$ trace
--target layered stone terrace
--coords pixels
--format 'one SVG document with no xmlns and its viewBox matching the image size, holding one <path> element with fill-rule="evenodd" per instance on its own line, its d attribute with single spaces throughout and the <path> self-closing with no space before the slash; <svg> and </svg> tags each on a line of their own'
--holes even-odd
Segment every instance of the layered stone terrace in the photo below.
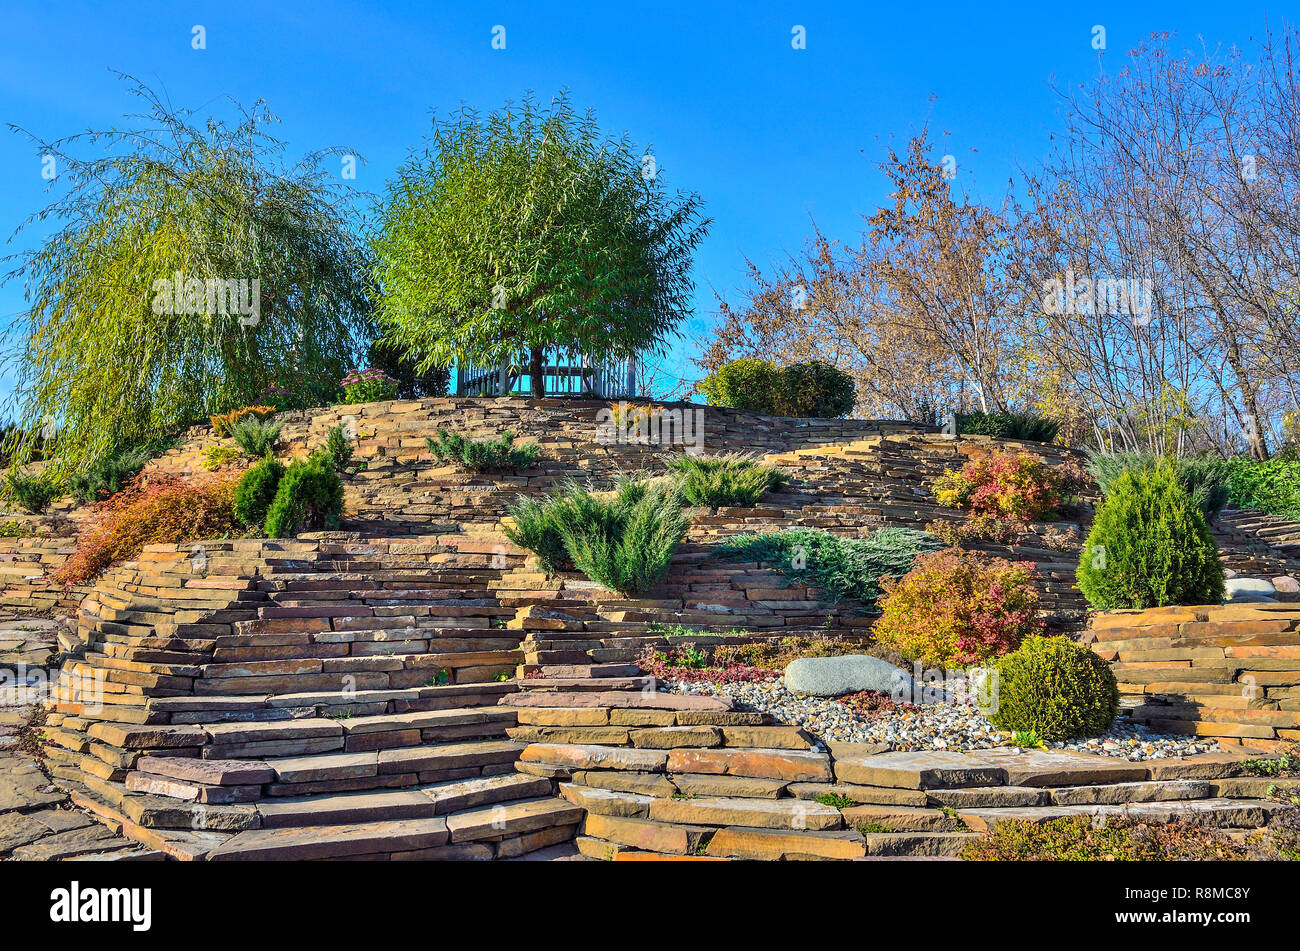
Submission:
<svg viewBox="0 0 1300 951">
<path fill-rule="evenodd" d="M 307 452 L 336 420 L 356 409 L 362 471 L 349 481 L 353 533 L 156 547 L 106 575 L 81 604 L 67 675 L 47 728 L 49 767 L 77 803 L 147 847 L 178 858 L 510 858 L 574 839 L 591 856 L 842 857 L 952 854 L 981 827 L 974 809 L 1140 808 L 1158 816 L 1193 807 L 1230 826 L 1257 826 L 1272 808 L 1259 784 L 1234 776 L 1240 756 L 1136 767 L 1053 753 L 1061 783 L 1015 773 L 993 753 L 960 760 L 961 782 L 881 781 L 899 755 L 863 748 L 819 748 L 810 737 L 712 698 L 657 694 L 633 662 L 646 646 L 667 643 L 652 625 L 683 624 L 716 631 L 742 626 L 752 635 L 825 632 L 864 638 L 871 620 L 858 606 L 828 603 L 816 589 L 792 582 L 772 566 L 724 563 L 708 557 L 712 545 L 737 533 L 807 525 L 855 537 L 872 528 L 959 517 L 936 506 L 925 484 L 944 468 L 999 447 L 1063 456 L 1047 447 L 939 435 L 844 421 L 774 421 L 721 413 L 722 438 L 705 449 L 760 448 L 794 476 L 791 486 L 754 508 L 700 512 L 664 586 L 629 601 L 576 576 L 546 578 L 500 534 L 500 519 L 518 491 L 541 492 L 568 475 L 607 476 L 662 464 L 663 446 L 592 446 L 593 406 L 476 400 L 338 408 L 288 426 L 291 452 Z M 422 438 L 444 424 L 480 436 L 511 428 L 540 436 L 550 468 L 514 476 L 468 476 L 431 464 Z M 1016 547 L 989 550 L 1038 563 L 1046 608 L 1059 623 L 1083 614 L 1071 585 L 1077 552 L 1055 550 L 1038 527 Z M 198 459 L 199 438 L 160 463 L 182 472 Z M 827 808 L 814 799 L 828 792 L 853 802 Z M 1271 566 L 1268 553 L 1254 548 L 1241 554 Z M 97 684 L 103 703 L 85 702 Z"/>
</svg>

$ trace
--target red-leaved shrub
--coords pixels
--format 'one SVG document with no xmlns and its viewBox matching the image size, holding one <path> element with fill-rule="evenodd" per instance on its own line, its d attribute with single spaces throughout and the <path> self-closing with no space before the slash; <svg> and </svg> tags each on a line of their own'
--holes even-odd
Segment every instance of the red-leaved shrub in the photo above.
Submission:
<svg viewBox="0 0 1300 951">
<path fill-rule="evenodd" d="M 942 667 L 980 665 L 1015 648 L 1022 638 L 1042 631 L 1044 624 L 1037 615 L 1038 597 L 1032 584 L 1035 573 L 1030 563 L 1015 563 L 979 552 L 948 549 L 918 556 L 914 569 L 900 579 L 886 578 L 880 603 L 882 613 L 872 631 L 879 644 L 926 665 Z"/>
<path fill-rule="evenodd" d="M 96 505 L 88 524 L 79 535 L 77 550 L 52 577 L 56 582 L 68 586 L 86 583 L 113 563 L 137 556 L 147 544 L 178 543 L 239 535 L 245 530 L 234 515 L 234 493 L 238 479 L 226 477 L 187 482 L 166 474 L 153 473 L 136 479 L 119 493 Z"/>
<path fill-rule="evenodd" d="M 946 506 L 969 510 L 972 514 L 1033 520 L 1049 519 L 1058 516 L 1063 505 L 1089 483 L 1086 472 L 1072 460 L 1060 466 L 1051 466 L 1039 458 L 1026 453 L 1014 454 L 997 450 L 988 456 L 968 461 L 959 471 L 948 470 L 932 484 L 938 502 Z"/>
<path fill-rule="evenodd" d="M 837 702 L 844 704 L 860 716 L 868 718 L 891 712 L 900 712 L 911 713 L 919 711 L 920 707 L 914 704 L 896 699 L 888 693 L 866 690 L 836 698 Z"/>
<path fill-rule="evenodd" d="M 658 651 L 649 646 L 637 660 L 641 670 L 659 680 L 686 683 L 700 683 L 749 682 L 776 679 L 782 676 L 782 671 L 724 661 L 714 661 L 710 654 L 692 647 L 682 648 L 670 648 L 666 651 Z"/>
</svg>

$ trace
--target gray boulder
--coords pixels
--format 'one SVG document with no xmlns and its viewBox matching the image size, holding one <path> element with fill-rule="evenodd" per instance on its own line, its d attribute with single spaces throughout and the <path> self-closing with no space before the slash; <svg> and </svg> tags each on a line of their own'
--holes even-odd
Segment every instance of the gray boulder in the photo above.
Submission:
<svg viewBox="0 0 1300 951">
<path fill-rule="evenodd" d="M 790 663 L 784 670 L 784 684 L 791 692 L 824 697 L 835 697 L 866 690 L 888 693 L 905 692 L 910 700 L 913 687 L 912 677 L 908 672 L 876 657 L 864 655 L 845 655 L 836 657 L 800 658 Z"/>
<path fill-rule="evenodd" d="M 1277 600 L 1274 596 L 1277 590 L 1273 584 L 1266 580 L 1236 577 L 1225 580 L 1226 600 L 1234 602 L 1273 602 Z"/>
</svg>

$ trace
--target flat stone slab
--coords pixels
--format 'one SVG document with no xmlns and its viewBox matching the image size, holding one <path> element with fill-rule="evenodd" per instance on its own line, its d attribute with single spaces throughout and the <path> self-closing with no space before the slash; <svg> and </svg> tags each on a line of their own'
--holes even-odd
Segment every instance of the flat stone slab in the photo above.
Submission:
<svg viewBox="0 0 1300 951">
<path fill-rule="evenodd" d="M 1052 802 L 1059 805 L 1115 804 L 1213 798 L 1213 788 L 1210 782 L 1202 780 L 1176 780 L 1167 782 L 1150 781 L 1053 788 L 1050 792 Z"/>
<path fill-rule="evenodd" d="M 352 823 L 380 819 L 389 820 L 433 817 L 436 811 L 435 802 L 419 790 L 382 790 L 263 801 L 256 806 L 264 828 Z"/>
<path fill-rule="evenodd" d="M 807 782 L 830 781 L 832 777 L 829 755 L 817 752 L 777 749 L 738 748 L 734 749 L 677 749 L 668 752 L 667 769 L 670 773 L 716 774 L 784 780 L 791 782 Z"/>
<path fill-rule="evenodd" d="M 959 809 L 980 807 L 991 808 L 1017 807 L 1047 805 L 1051 803 L 1051 792 L 1046 789 L 1020 786 L 995 786 L 952 789 L 938 789 L 927 791 L 928 799 L 935 805 Z"/>
<path fill-rule="evenodd" d="M 1200 779 L 1218 779 L 1234 776 L 1239 772 L 1241 763 L 1246 760 L 1260 758 L 1260 754 L 1246 751 L 1236 752 L 1221 750 L 1191 756 L 1149 761 L 1147 765 L 1153 780 Z"/>
<path fill-rule="evenodd" d="M 875 834 L 885 831 L 892 832 L 931 832 L 964 831 L 964 826 L 958 819 L 936 808 L 925 808 L 869 804 L 862 804 L 842 809 L 843 818 L 846 824 L 861 831 L 866 827 L 878 827 Z"/>
<path fill-rule="evenodd" d="M 762 828 L 788 829 L 793 831 L 838 829 L 843 825 L 839 809 L 809 800 L 790 799 L 770 800 L 756 800 L 740 798 L 684 798 L 654 800 L 650 807 L 650 819 L 694 825 L 723 826 L 729 825 Z"/>
<path fill-rule="evenodd" d="M 434 802 L 436 815 L 457 811 L 509 799 L 533 798 L 550 794 L 552 784 L 545 779 L 520 773 L 507 773 L 499 775 L 478 777 L 418 787 L 421 792 Z"/>
<path fill-rule="evenodd" d="M 249 805 L 213 805 L 180 801 L 157 795 L 137 794 L 123 797 L 120 805 L 121 811 L 137 825 L 153 829 L 177 829 L 214 832 L 236 832 L 260 827 L 262 822 L 255 808 Z"/>
<path fill-rule="evenodd" d="M 1006 770 L 971 754 L 939 751 L 889 752 L 855 758 L 839 759 L 835 762 L 835 779 L 842 783 L 912 789 L 930 789 L 1004 785 L 1007 781 Z"/>
<path fill-rule="evenodd" d="M 824 831 L 826 832 L 778 830 L 747 827 L 728 827 L 717 831 L 706 847 L 706 855 L 746 859 L 770 860 L 831 859 L 848 860 L 866 856 L 866 841 L 860 833 L 850 830 Z"/>
<path fill-rule="evenodd" d="M 714 797 L 741 797 L 749 799 L 778 799 L 789 784 L 785 780 L 717 774 L 689 774 L 677 773 L 669 777 L 670 782 L 684 795 Z"/>
<path fill-rule="evenodd" d="M 987 831 L 1000 822 L 1016 820 L 1039 824 L 1061 818 L 1077 816 L 1112 816 L 1163 823 L 1178 817 L 1205 818 L 1220 826 L 1251 828 L 1262 826 L 1267 820 L 1267 810 L 1258 804 L 1224 799 L 1198 799 L 1188 801 L 1090 805 L 1071 805 L 1034 808 L 980 809 L 959 810 L 960 819 L 973 831 Z"/>
<path fill-rule="evenodd" d="M 562 799 L 548 797 L 494 805 L 452 814 L 446 820 L 452 842 L 457 843 L 468 841 L 492 841 L 556 826 L 576 825 L 586 814 L 585 810 Z"/>
<path fill-rule="evenodd" d="M 550 692 L 532 691 L 510 695 L 500 700 L 501 705 L 513 707 L 615 708 L 714 711 L 723 712 L 731 709 L 730 701 L 718 697 L 661 693 L 646 693 L 634 691 L 606 692 Z"/>
<path fill-rule="evenodd" d="M 238 833 L 208 853 L 208 861 L 323 859 L 430 848 L 446 844 L 450 838 L 445 818 L 418 819 L 369 822 L 345 825 L 251 830 Z"/>
<path fill-rule="evenodd" d="M 595 813 L 588 813 L 581 828 L 587 835 L 631 848 L 693 856 L 708 830 L 689 826 L 643 819 L 600 815 Z"/>
<path fill-rule="evenodd" d="M 130 791 L 208 804 L 226 804 L 255 801 L 261 797 L 261 785 L 229 786 L 211 786 L 186 782 L 165 776 L 133 771 L 125 777 L 125 786 Z"/>
<path fill-rule="evenodd" d="M 561 783 L 559 787 L 561 795 L 567 800 L 591 813 L 620 817 L 648 818 L 651 805 L 657 801 L 654 797 L 636 793 L 615 791 L 571 783 Z"/>
<path fill-rule="evenodd" d="M 299 783 L 370 777 L 378 774 L 378 752 L 371 752 L 310 755 L 277 759 L 273 767 L 279 781 L 283 783 Z"/>
<path fill-rule="evenodd" d="M 32 759 L 18 755 L 0 755 L 0 813 L 12 810 L 29 810 L 40 806 L 51 805 L 64 801 L 67 797 L 53 785 Z"/>
<path fill-rule="evenodd" d="M 257 785 L 273 781 L 276 772 L 264 762 L 257 761 L 206 759 L 182 757 L 162 757 L 144 756 L 137 761 L 136 769 L 142 772 L 164 776 L 184 782 L 205 785 Z"/>
<path fill-rule="evenodd" d="M 900 832 L 896 833 L 868 833 L 865 837 L 866 847 L 870 856 L 893 856 L 906 855 L 914 857 L 957 857 L 968 842 L 975 837 L 969 833 L 957 832 Z"/>
<path fill-rule="evenodd" d="M 1038 787 L 1088 785 L 1092 784 L 1141 781 L 1149 779 L 1149 769 L 1143 763 L 1133 763 L 1113 757 L 1067 751 L 1020 750 L 999 748 L 992 750 L 984 750 L 968 755 L 1004 770 L 1006 785 Z"/>
<path fill-rule="evenodd" d="M 524 748 L 520 756 L 521 761 L 568 767 L 574 769 L 601 769 L 632 770 L 648 772 L 663 772 L 670 753 L 662 750 L 585 745 L 551 744 L 532 744 Z"/>
</svg>

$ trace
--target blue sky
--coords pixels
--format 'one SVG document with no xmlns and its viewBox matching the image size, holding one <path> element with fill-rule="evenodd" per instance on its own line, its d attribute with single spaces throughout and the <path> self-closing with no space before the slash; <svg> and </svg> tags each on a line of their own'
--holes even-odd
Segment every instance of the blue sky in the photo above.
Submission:
<svg viewBox="0 0 1300 951">
<path fill-rule="evenodd" d="M 832 236 L 851 239 L 887 192 L 877 165 L 888 149 L 928 124 L 959 162 L 957 185 L 989 197 L 999 196 L 1017 165 L 1033 165 L 1048 151 L 1061 120 L 1050 84 L 1084 81 L 1099 68 L 1092 28 L 1106 27 L 1105 67 L 1118 69 L 1125 52 L 1153 30 L 1174 30 L 1183 42 L 1245 43 L 1285 11 L 1251 3 L 1085 3 L 994 5 L 745 2 L 733 3 L 353 2 L 80 3 L 34 4 L 5 0 L 0 45 L 0 120 L 52 137 L 116 122 L 130 103 L 114 69 L 166 90 L 175 104 L 199 109 L 227 94 L 246 104 L 263 97 L 280 118 L 291 156 L 330 144 L 352 148 L 367 159 L 354 184 L 375 192 L 429 127 L 430 110 L 447 111 L 463 101 L 487 111 L 531 89 L 543 98 L 566 86 L 579 107 L 593 107 L 607 132 L 628 131 L 638 144 L 650 144 L 669 186 L 700 192 L 715 224 L 696 257 L 697 312 L 665 368 L 692 378 L 688 358 L 713 321 L 713 289 L 732 294 L 744 286 L 744 257 L 765 265 L 799 248 L 810 230 L 810 215 Z M 27 142 L 6 130 L 0 136 L 0 228 L 7 236 L 22 218 L 48 201 L 39 158 Z M 0 287 L 0 316 L 7 322 L 24 308 L 21 286 Z M 805 27 L 806 49 L 792 49 L 792 27 Z M 206 30 L 206 50 L 192 49 L 193 26 Z M 492 49 L 492 30 L 505 26 L 505 50 Z M 27 246 L 39 232 L 29 232 L 7 250 Z"/>
</svg>

